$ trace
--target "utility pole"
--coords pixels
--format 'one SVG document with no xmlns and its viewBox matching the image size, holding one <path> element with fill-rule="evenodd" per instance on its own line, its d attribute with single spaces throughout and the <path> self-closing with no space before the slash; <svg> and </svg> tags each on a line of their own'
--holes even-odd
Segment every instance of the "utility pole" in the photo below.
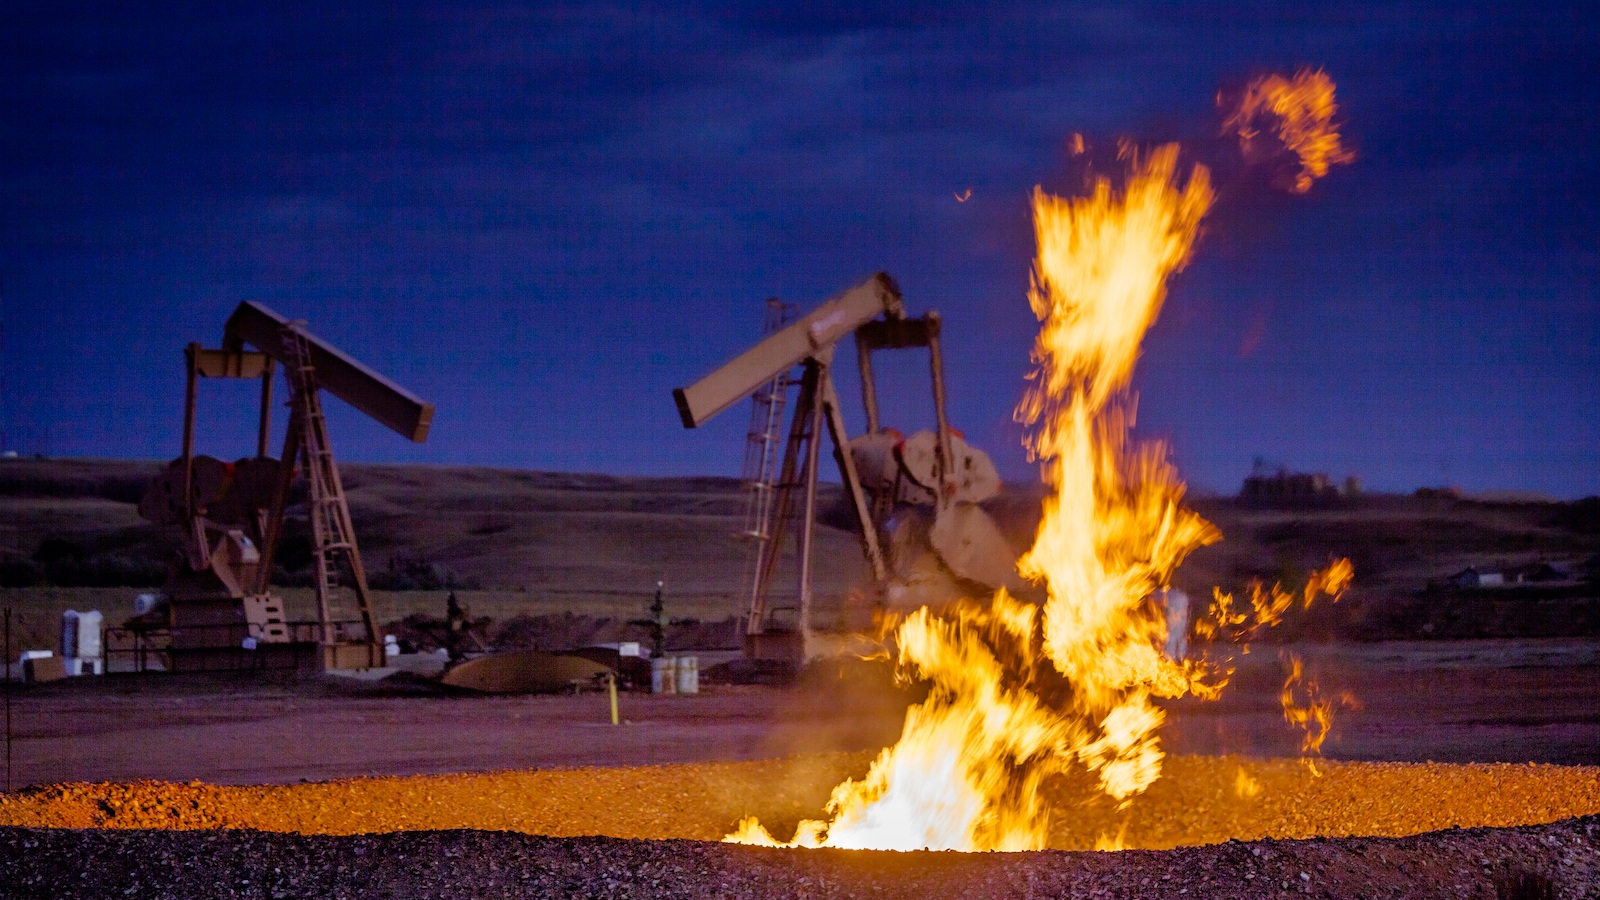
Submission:
<svg viewBox="0 0 1600 900">
<path fill-rule="evenodd" d="M 649 608 L 650 615 L 645 618 L 630 620 L 629 625 L 646 629 L 650 637 L 652 659 L 663 658 L 665 651 L 665 630 L 668 623 L 664 606 L 664 579 L 657 581 L 653 602 Z"/>
<path fill-rule="evenodd" d="M 11 630 L 12 608 L 8 606 L 4 608 L 4 649 L 6 670 L 4 695 L 6 779 L 6 794 L 12 791 L 12 736 L 11 691 L 12 676 L 11 671 Z"/>
<path fill-rule="evenodd" d="M 665 645 L 665 631 L 667 620 L 664 609 L 664 580 L 658 580 L 653 602 L 650 608 L 652 627 L 652 659 L 663 658 Z"/>
</svg>

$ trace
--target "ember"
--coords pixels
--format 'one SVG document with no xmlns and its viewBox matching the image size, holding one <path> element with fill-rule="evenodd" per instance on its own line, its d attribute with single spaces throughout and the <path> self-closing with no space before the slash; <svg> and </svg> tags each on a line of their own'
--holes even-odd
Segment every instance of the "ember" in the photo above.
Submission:
<svg viewBox="0 0 1600 900">
<path fill-rule="evenodd" d="M 1337 109 L 1334 99 L 1334 84 L 1322 70 L 1302 69 L 1289 79 L 1277 74 L 1254 79 L 1236 100 L 1233 110 L 1224 120 L 1223 131 L 1237 134 L 1246 159 L 1262 162 L 1274 156 L 1272 141 L 1297 160 L 1299 168 L 1282 175 L 1283 184 L 1295 193 L 1306 193 L 1316 179 L 1325 176 L 1333 165 L 1350 163 L 1355 154 L 1343 146 L 1334 122 Z M 1219 106 L 1227 102 L 1225 97 L 1218 95 Z"/>
</svg>

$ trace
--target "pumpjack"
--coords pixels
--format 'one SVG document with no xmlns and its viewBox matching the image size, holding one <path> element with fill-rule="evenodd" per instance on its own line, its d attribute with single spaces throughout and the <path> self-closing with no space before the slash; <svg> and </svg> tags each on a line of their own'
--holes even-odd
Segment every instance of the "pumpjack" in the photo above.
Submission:
<svg viewBox="0 0 1600 900">
<path fill-rule="evenodd" d="M 879 273 L 783 326 L 734 359 L 674 395 L 683 426 L 695 429 L 749 395 L 755 399 L 759 418 L 777 424 L 789 385 L 798 386 L 780 471 L 747 477 L 756 514 L 747 530 L 755 542 L 755 562 L 743 614 L 744 649 L 746 658 L 798 666 L 809 656 L 807 641 L 811 628 L 820 438 L 825 424 L 874 584 L 871 594 L 876 609 L 905 609 L 1015 582 L 1016 553 L 979 503 L 998 494 L 1002 484 L 988 455 L 968 445 L 947 419 L 940 337 L 943 322 L 936 311 L 908 318 L 899 288 L 889 276 Z M 876 351 L 927 348 L 937 427 L 907 436 L 882 424 L 871 359 Z M 847 432 L 833 378 L 838 343 L 853 335 L 868 431 L 852 439 Z M 796 606 L 790 610 L 775 606 L 768 596 L 789 530 L 795 531 Z M 750 440 L 766 444 L 751 456 L 774 460 L 777 425 L 760 432 L 753 426 Z"/>
<path fill-rule="evenodd" d="M 258 303 L 246 301 L 226 321 L 221 348 L 208 349 L 195 342 L 185 348 L 187 380 L 182 454 L 153 483 L 139 506 L 142 517 L 180 530 L 183 549 L 170 566 L 162 603 L 129 624 L 169 635 L 168 654 L 172 670 L 239 667 L 246 658 L 261 664 L 273 655 L 303 657 L 298 648 L 311 643 L 322 667 L 342 669 L 381 666 L 384 662 L 383 636 L 373 614 L 366 575 L 322 407 L 321 392 L 330 393 L 415 443 L 426 440 L 435 408 L 312 334 L 304 322 L 291 320 Z M 260 403 L 256 455 L 232 463 L 194 454 L 198 382 L 211 378 L 259 379 Z M 285 515 L 296 476 L 305 475 L 317 621 L 308 632 L 286 620 L 283 602 L 270 589 L 274 562 L 283 540 Z M 288 386 L 290 415 L 280 458 L 269 457 L 274 372 L 280 364 Z"/>
</svg>

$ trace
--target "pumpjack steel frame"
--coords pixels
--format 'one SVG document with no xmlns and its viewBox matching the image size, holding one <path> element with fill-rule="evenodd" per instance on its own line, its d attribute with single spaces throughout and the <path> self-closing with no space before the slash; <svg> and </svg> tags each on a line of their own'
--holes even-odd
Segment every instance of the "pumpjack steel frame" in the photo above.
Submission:
<svg viewBox="0 0 1600 900">
<path fill-rule="evenodd" d="M 888 568 L 878 523 L 849 448 L 850 442 L 832 376 L 837 344 L 849 335 L 855 338 L 869 434 L 880 430 L 878 402 L 870 356 L 878 350 L 928 347 L 937 423 L 940 481 L 948 479 L 951 449 L 939 339 L 941 320 L 937 312 L 907 319 L 898 285 L 881 272 L 823 304 L 687 388 L 673 390 L 683 426 L 694 429 L 798 365 L 802 370 L 769 521 L 761 531 L 770 537 L 758 543 L 756 575 L 750 589 L 743 621 L 746 657 L 796 663 L 803 662 L 813 600 L 814 544 L 821 431 L 825 425 L 835 450 L 835 459 L 858 522 L 863 553 L 876 583 L 886 580 Z M 768 597 L 790 520 L 796 520 L 796 567 L 798 619 L 792 628 L 775 621 Z M 954 492 L 938 490 L 941 504 Z"/>
<path fill-rule="evenodd" d="M 228 319 L 221 349 L 207 349 L 194 342 L 186 347 L 187 377 L 183 442 L 181 507 L 194 569 L 212 567 L 243 606 L 251 637 L 268 644 L 288 641 L 280 604 L 270 593 L 271 570 L 281 541 L 288 500 L 297 473 L 306 474 L 321 658 L 323 668 L 365 668 L 384 664 L 383 636 L 372 611 L 369 589 L 343 485 L 330 441 L 320 393 L 326 390 L 415 443 L 426 440 L 435 408 L 312 334 L 303 321 L 289 319 L 260 304 L 246 300 Z M 249 580 L 245 585 L 211 558 L 209 530 L 220 530 L 207 520 L 195 484 L 195 436 L 199 378 L 259 378 L 261 385 L 256 457 L 266 458 L 270 440 L 274 373 L 280 363 L 290 389 L 290 416 L 270 505 L 261 512 L 259 560 L 239 569 Z M 347 569 L 358 620 L 339 620 L 340 568 Z M 357 634 L 348 634 L 343 624 L 357 625 Z"/>
</svg>

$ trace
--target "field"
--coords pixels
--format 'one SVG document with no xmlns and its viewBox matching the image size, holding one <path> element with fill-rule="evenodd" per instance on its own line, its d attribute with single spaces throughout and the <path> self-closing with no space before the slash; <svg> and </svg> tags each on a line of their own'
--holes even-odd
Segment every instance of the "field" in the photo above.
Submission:
<svg viewBox="0 0 1600 900">
<path fill-rule="evenodd" d="M 345 481 L 380 621 L 393 622 L 415 613 L 442 615 L 445 584 L 459 586 L 472 614 L 502 622 L 517 616 L 576 615 L 611 619 L 619 628 L 645 614 L 658 580 L 665 582 L 669 617 L 710 623 L 738 614 L 750 546 L 737 538 L 744 506 L 741 484 L 726 478 L 658 479 L 446 467 L 346 465 Z M 1300 508 L 1256 508 L 1225 497 L 1193 497 L 1194 506 L 1223 530 L 1224 541 L 1198 551 L 1178 574 L 1178 585 L 1197 598 L 1209 598 L 1213 586 L 1239 593 L 1255 578 L 1292 584 L 1336 556 L 1350 557 L 1356 566 L 1357 584 L 1340 604 L 1294 617 L 1277 632 L 1281 641 L 1600 636 L 1600 604 L 1593 581 L 1551 589 L 1421 593 L 1429 584 L 1469 567 L 1502 569 L 1548 561 L 1580 567 L 1600 551 L 1600 501 L 1512 503 L 1380 495 Z M 136 502 L 160 463 L 83 460 L 0 460 L 0 572 L 9 576 L 3 597 L 21 619 L 24 641 L 52 646 L 61 609 L 99 608 L 112 625 L 131 614 L 135 589 L 48 586 L 51 565 L 62 569 L 54 584 L 86 583 L 124 571 L 145 571 L 157 585 L 176 539 L 137 517 Z M 826 627 L 841 620 L 845 598 L 868 574 L 839 489 L 823 490 L 814 621 Z M 987 505 L 1015 547 L 1025 549 L 1039 517 L 1038 489 L 1015 485 Z M 311 617 L 310 591 L 286 587 L 290 616 Z M 304 540 L 303 506 L 290 509 L 288 534 Z M 381 590 L 402 582 L 429 584 L 429 590 Z"/>
</svg>

